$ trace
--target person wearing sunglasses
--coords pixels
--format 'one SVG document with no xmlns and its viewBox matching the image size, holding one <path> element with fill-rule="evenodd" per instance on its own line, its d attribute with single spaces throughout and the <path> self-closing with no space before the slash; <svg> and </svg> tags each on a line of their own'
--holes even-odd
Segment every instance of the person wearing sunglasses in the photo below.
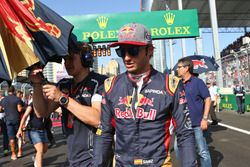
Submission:
<svg viewBox="0 0 250 167">
<path fill-rule="evenodd" d="M 172 116 L 175 118 L 177 126 L 176 132 L 181 153 L 182 167 L 193 167 L 197 165 L 195 150 L 195 141 L 188 110 L 186 105 L 185 94 L 181 82 L 175 77 L 166 75 L 156 70 L 151 66 L 150 61 L 154 53 L 154 49 L 150 33 L 145 26 L 137 23 L 129 23 L 120 28 L 118 35 L 118 42 L 112 43 L 110 47 L 118 47 L 116 50 L 117 55 L 121 57 L 127 70 L 125 73 L 106 79 L 104 83 L 105 91 L 104 89 L 101 112 L 101 122 L 98 128 L 94 152 L 94 166 L 103 167 L 110 158 L 114 133 L 116 135 L 115 140 L 114 152 L 115 166 L 165 166 L 169 166 L 169 142 L 170 138 L 169 129 L 170 123 Z"/>
</svg>

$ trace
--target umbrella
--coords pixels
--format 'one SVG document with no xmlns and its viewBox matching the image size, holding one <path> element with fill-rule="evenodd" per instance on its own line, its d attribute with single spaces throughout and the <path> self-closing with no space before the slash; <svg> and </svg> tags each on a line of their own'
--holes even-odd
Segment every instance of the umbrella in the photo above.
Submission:
<svg viewBox="0 0 250 167">
<path fill-rule="evenodd" d="M 24 1 L 16 0 L 1 0 L 0 3 L 0 59 L 0 78 L 6 80 L 11 80 L 15 78 L 19 72 L 26 68 L 31 66 L 36 63 L 40 62 L 45 65 L 49 61 L 53 61 L 60 62 L 62 57 L 68 54 L 68 44 L 73 26 L 63 18 L 37 0 L 28 0 Z"/>
<path fill-rule="evenodd" d="M 199 74 L 210 71 L 217 71 L 219 67 L 219 66 L 215 61 L 214 57 L 210 57 L 201 55 L 191 55 L 193 56 L 188 56 L 188 58 L 190 58 L 192 60 L 193 64 L 193 73 Z M 177 63 L 172 70 L 176 71 L 177 65 Z"/>
</svg>

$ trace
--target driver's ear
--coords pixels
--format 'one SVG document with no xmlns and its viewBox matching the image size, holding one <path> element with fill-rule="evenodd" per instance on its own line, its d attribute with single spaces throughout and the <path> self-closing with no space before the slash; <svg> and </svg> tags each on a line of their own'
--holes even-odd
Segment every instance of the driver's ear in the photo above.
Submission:
<svg viewBox="0 0 250 167">
<path fill-rule="evenodd" d="M 149 46 L 147 46 L 147 50 L 146 51 L 148 56 L 149 54 L 150 58 L 153 57 L 154 49 L 155 48 L 151 45 Z"/>
</svg>

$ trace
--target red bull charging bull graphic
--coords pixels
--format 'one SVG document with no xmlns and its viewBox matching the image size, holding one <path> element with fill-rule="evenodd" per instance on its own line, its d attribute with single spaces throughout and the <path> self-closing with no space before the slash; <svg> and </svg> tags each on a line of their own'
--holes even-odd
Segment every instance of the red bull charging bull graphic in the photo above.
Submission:
<svg viewBox="0 0 250 167">
<path fill-rule="evenodd" d="M 61 30 L 54 24 L 49 23 L 45 23 L 40 17 L 36 17 L 34 12 L 35 10 L 35 4 L 34 0 L 21 0 L 23 1 L 15 0 L 14 1 L 10 1 L 10 3 L 14 6 L 18 7 L 23 10 L 16 11 L 19 12 L 17 13 L 21 15 L 29 29 L 34 32 L 41 31 L 43 31 L 49 33 L 50 35 L 55 37 L 58 38 L 61 36 Z M 25 9 L 27 10 L 24 10 Z"/>
<path fill-rule="evenodd" d="M 214 60 L 214 57 L 210 57 L 202 55 L 192 55 L 190 56 L 186 56 L 192 61 L 193 65 L 193 73 L 198 74 L 199 74 L 211 71 L 217 71 L 219 67 L 218 63 L 217 65 L 215 58 Z M 178 69 L 177 68 L 177 63 L 174 67 L 174 70 Z"/>
<path fill-rule="evenodd" d="M 202 60 L 192 60 L 194 67 L 194 69 L 198 69 L 199 67 L 204 68 L 206 68 L 207 70 L 208 66 L 206 64 L 204 59 L 200 59 Z"/>
<path fill-rule="evenodd" d="M 12 34 L 23 42 L 28 44 L 29 46 L 33 46 L 32 45 L 30 42 L 32 38 L 32 37 L 26 29 L 24 24 L 16 15 L 12 10 L 11 8 L 6 0 L 2 0 L 1 2 L 0 0 L 0 6 L 1 10 L 0 11 L 0 15 L 2 18 L 4 22 L 6 27 L 12 32 Z"/>
</svg>

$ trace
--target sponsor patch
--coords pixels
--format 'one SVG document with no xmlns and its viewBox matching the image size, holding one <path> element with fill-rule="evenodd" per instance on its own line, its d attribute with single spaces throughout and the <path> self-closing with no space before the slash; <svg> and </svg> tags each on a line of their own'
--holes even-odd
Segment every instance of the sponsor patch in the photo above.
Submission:
<svg viewBox="0 0 250 167">
<path fill-rule="evenodd" d="M 148 105 L 152 107 L 154 106 L 154 98 L 148 98 L 142 94 L 139 94 L 138 99 L 137 106 L 144 106 Z M 125 97 L 121 97 L 120 96 L 118 105 L 125 105 L 126 107 L 130 107 L 131 105 L 132 96 L 127 96 Z"/>
<path fill-rule="evenodd" d="M 114 77 L 107 78 L 104 83 L 104 88 L 107 93 L 109 93 L 112 89 L 114 82 L 116 78 L 116 76 L 112 76 Z"/>
<path fill-rule="evenodd" d="M 142 165 L 153 164 L 153 159 L 144 159 L 146 160 L 140 159 L 135 159 L 134 161 L 134 165 Z"/>
<path fill-rule="evenodd" d="M 161 94 L 164 95 L 166 94 L 165 91 L 161 90 L 151 89 L 147 89 L 146 88 L 145 93 Z"/>
<path fill-rule="evenodd" d="M 102 134 L 102 130 L 98 128 L 96 132 L 96 135 L 101 136 Z"/>
<path fill-rule="evenodd" d="M 184 90 L 180 92 L 179 93 L 179 104 L 183 104 L 187 103 L 187 101 L 185 95 L 185 91 Z"/>
<path fill-rule="evenodd" d="M 87 98 L 87 97 L 91 97 L 91 94 L 82 94 L 82 97 Z"/>
<path fill-rule="evenodd" d="M 168 75 L 170 76 L 166 76 L 166 89 L 171 95 L 175 95 L 174 94 L 178 86 L 178 84 L 180 80 L 181 79 L 173 75 Z"/>
</svg>

